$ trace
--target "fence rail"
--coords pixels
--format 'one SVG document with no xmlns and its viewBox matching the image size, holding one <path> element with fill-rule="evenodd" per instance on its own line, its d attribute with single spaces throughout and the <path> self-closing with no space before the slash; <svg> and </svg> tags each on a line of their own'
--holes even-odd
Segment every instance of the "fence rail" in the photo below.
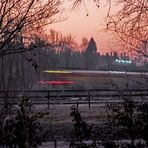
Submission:
<svg viewBox="0 0 148 148">
<path fill-rule="evenodd" d="M 136 101 L 140 101 L 141 99 L 145 101 L 148 101 L 148 89 L 135 89 L 125 90 L 105 89 L 93 89 L 91 90 L 32 90 L 20 91 L 22 90 L 14 91 L 0 91 L 0 105 L 9 104 L 16 104 L 19 100 L 20 98 L 24 97 L 30 101 L 32 105 L 33 104 L 39 105 L 42 104 L 47 104 L 48 107 L 53 104 L 72 104 L 76 103 L 83 104 L 88 104 L 90 108 L 91 103 L 92 104 L 107 103 L 117 102 L 121 102 L 123 100 L 120 98 L 125 97 L 131 97 Z"/>
</svg>

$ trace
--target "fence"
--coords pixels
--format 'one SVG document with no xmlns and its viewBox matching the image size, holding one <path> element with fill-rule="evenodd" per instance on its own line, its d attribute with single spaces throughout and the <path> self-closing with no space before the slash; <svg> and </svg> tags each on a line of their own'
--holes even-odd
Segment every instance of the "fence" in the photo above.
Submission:
<svg viewBox="0 0 148 148">
<path fill-rule="evenodd" d="M 49 109 L 51 105 L 64 105 L 66 104 L 71 105 L 75 104 L 78 106 L 81 104 L 88 105 L 89 109 L 93 104 L 99 105 L 98 104 L 104 103 L 121 102 L 123 97 L 131 97 L 135 99 L 137 101 L 141 101 L 141 99 L 144 101 L 148 101 L 148 89 L 143 89 L 139 90 L 133 89 L 135 90 L 117 90 L 119 91 L 112 89 L 101 89 L 97 90 L 45 90 L 25 91 L 0 91 L 0 105 L 7 107 L 7 106 L 16 104 L 19 100 L 20 98 L 24 97 L 30 101 L 30 108 L 32 104 L 39 105 L 45 104 Z M 53 141 L 48 143 L 44 143 L 40 148 L 52 147 L 57 148 L 57 147 L 62 148 L 69 147 L 67 143 L 67 146 L 64 142 L 60 142 L 55 140 Z"/>
<path fill-rule="evenodd" d="M 95 90 L 93 89 L 91 90 L 42 90 L 22 91 L 0 91 L 0 105 L 4 105 L 6 106 L 16 104 L 19 100 L 20 98 L 24 97 L 29 100 L 30 106 L 33 104 L 38 105 L 47 105 L 47 108 L 50 108 L 50 105 L 59 105 L 68 104 L 70 105 L 75 104 L 79 105 L 80 104 L 88 104 L 88 105 L 90 109 L 91 104 L 107 103 L 122 102 L 121 97 L 131 97 L 136 101 L 140 101 L 141 99 L 145 101 L 147 101 L 148 99 L 148 89 L 142 89 L 122 90 L 106 89 L 99 89 Z"/>
</svg>

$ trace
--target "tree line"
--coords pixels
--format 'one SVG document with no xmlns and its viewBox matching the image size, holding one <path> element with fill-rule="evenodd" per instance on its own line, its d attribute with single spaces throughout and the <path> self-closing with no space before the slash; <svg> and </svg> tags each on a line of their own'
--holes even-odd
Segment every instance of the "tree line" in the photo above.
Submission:
<svg viewBox="0 0 148 148">
<path fill-rule="evenodd" d="M 24 52 L 17 54 L 10 54 L 3 56 L 0 60 L 0 65 L 2 70 L 0 76 L 1 74 L 1 81 L 0 86 L 2 90 L 8 90 L 13 88 L 14 90 L 18 88 L 27 89 L 31 88 L 41 77 L 43 71 L 51 69 L 61 69 L 96 70 L 130 70 L 137 65 L 133 63 L 130 64 L 126 63 L 125 64 L 116 62 L 116 60 L 130 61 L 130 58 L 125 53 L 120 55 L 117 52 L 107 53 L 103 55 L 100 54 L 97 49 L 96 43 L 92 37 L 89 41 L 83 41 L 81 47 L 82 48 L 80 51 L 80 46 L 77 45 L 71 35 L 64 36 L 57 32 L 51 29 L 49 36 L 40 36 L 35 34 L 32 38 L 30 42 L 26 48 L 25 44 L 21 35 L 17 36 L 13 41 L 14 43 L 9 42 L 13 49 L 20 47 L 26 49 L 25 54 Z"/>
</svg>

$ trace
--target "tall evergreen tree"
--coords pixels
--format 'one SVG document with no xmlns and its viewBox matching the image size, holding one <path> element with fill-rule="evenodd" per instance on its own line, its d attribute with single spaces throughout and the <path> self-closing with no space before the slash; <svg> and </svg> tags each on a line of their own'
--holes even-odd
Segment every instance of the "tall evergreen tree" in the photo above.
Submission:
<svg viewBox="0 0 148 148">
<path fill-rule="evenodd" d="M 88 43 L 88 45 L 85 52 L 85 68 L 88 69 L 94 69 L 95 68 L 96 60 L 97 48 L 96 43 L 93 38 L 92 36 L 90 40 Z"/>
</svg>

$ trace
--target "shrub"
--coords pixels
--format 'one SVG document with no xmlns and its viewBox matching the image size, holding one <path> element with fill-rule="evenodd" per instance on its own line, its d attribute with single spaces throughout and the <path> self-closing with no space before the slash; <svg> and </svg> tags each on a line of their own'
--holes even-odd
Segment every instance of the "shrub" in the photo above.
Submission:
<svg viewBox="0 0 148 148">
<path fill-rule="evenodd" d="M 40 112 L 33 114 L 29 114 L 26 109 L 24 98 L 23 98 L 18 105 L 16 105 L 17 110 L 15 114 L 10 115 L 6 115 L 2 120 L 1 118 L 0 134 L 0 145 L 8 146 L 9 148 L 13 147 L 26 148 L 36 148 L 37 146 L 37 145 L 41 144 L 42 140 L 42 128 L 40 124 L 39 119 L 45 114 Z"/>
</svg>

